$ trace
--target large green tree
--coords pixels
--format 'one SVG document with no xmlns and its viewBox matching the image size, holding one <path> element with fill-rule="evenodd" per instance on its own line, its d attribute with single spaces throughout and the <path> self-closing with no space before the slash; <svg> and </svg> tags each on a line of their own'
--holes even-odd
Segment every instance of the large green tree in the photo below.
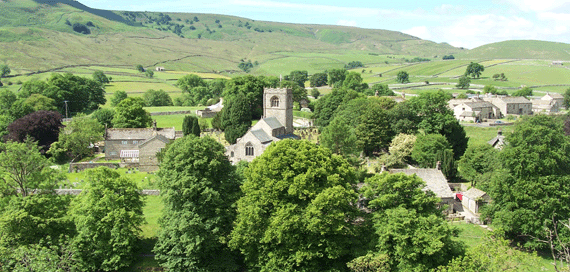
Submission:
<svg viewBox="0 0 570 272">
<path fill-rule="evenodd" d="M 299 86 L 303 88 L 305 87 L 305 83 L 308 79 L 308 72 L 306 71 L 295 70 L 295 71 L 290 72 L 290 74 L 285 76 L 284 79 L 287 80 L 292 81 L 298 84 Z"/>
<path fill-rule="evenodd" d="M 118 128 L 141 128 L 150 127 L 152 123 L 152 119 L 149 113 L 143 108 L 145 104 L 144 100 L 140 97 L 134 98 L 128 97 L 119 103 L 115 109 L 115 114 L 112 120 L 113 127 Z"/>
<path fill-rule="evenodd" d="M 328 74 L 326 73 L 316 73 L 312 75 L 311 76 L 309 80 L 310 82 L 310 87 L 320 87 L 326 85 L 328 81 Z"/>
<path fill-rule="evenodd" d="M 421 168 L 433 168 L 436 166 L 437 158 L 437 151 L 447 150 L 451 151 L 450 145 L 444 136 L 437 134 L 428 134 L 426 135 L 418 135 L 412 151 L 411 156 L 418 164 Z"/>
<path fill-rule="evenodd" d="M 478 63 L 471 62 L 467 67 L 465 72 L 464 75 L 466 76 L 470 76 L 474 78 L 479 78 L 481 74 L 485 69 L 484 66 Z"/>
<path fill-rule="evenodd" d="M 246 180 L 242 186 L 243 196 L 238 202 L 238 213 L 231 236 L 230 246 L 241 251 L 245 255 L 246 263 L 252 271 L 336 271 L 346 269 L 346 264 L 357 252 L 353 246 L 362 242 L 357 236 L 357 228 L 362 225 L 356 224 L 359 213 L 354 204 L 358 200 L 353 186 L 356 181 L 354 170 L 342 157 L 331 153 L 328 149 L 317 146 L 307 141 L 282 140 L 269 146 L 262 155 L 256 158 L 245 171 Z"/>
<path fill-rule="evenodd" d="M 106 84 L 110 83 L 110 81 L 109 77 L 106 76 L 103 71 L 97 70 L 95 70 L 92 76 L 94 81 L 98 82 L 103 85 Z"/>
<path fill-rule="evenodd" d="M 47 88 L 43 91 L 42 95 L 46 96 L 55 100 L 55 105 L 62 114 L 66 112 L 66 100 L 67 102 L 67 111 L 71 113 L 78 112 L 83 112 L 87 110 L 96 110 L 101 105 L 106 104 L 105 91 L 101 84 L 97 81 L 77 76 L 70 73 L 64 74 L 53 74 L 47 81 Z"/>
<path fill-rule="evenodd" d="M 545 238 L 545 229 L 553 229 L 554 221 L 570 219 L 570 208 L 566 201 L 570 195 L 570 138 L 564 134 L 562 119 L 553 116 L 541 115 L 526 118 L 521 122 L 517 122 L 512 133 L 506 136 L 507 144 L 498 156 L 505 168 L 493 175 L 488 192 L 493 201 L 486 211 L 486 215 L 492 219 L 494 224 L 502 228 L 509 239 L 521 239 L 526 242 L 526 246 L 542 246 L 546 245 L 527 237 Z M 568 234 L 564 234 L 564 239 L 568 239 Z"/>
<path fill-rule="evenodd" d="M 155 248 L 156 259 L 162 262 L 162 266 L 172 271 L 235 271 L 239 269 L 238 260 L 238 255 L 227 247 L 227 242 L 235 215 L 235 201 L 239 198 L 240 192 L 239 188 L 240 182 L 234 168 L 228 160 L 225 154 L 225 148 L 210 137 L 198 138 L 191 134 L 171 143 L 163 157 L 158 174 L 159 186 L 161 190 L 161 195 L 165 206 L 160 221 L 161 228 Z"/>
<path fill-rule="evenodd" d="M 250 104 L 245 95 L 240 93 L 235 95 L 229 100 L 225 100 L 227 101 L 226 105 L 221 113 L 222 115 L 222 119 L 221 123 L 225 133 L 225 139 L 231 144 L 235 144 L 237 139 L 243 136 L 247 131 L 251 125 L 251 117 Z"/>
<path fill-rule="evenodd" d="M 564 93 L 563 98 L 564 96 L 563 105 L 566 109 L 570 109 L 570 88 L 568 88 Z"/>
<path fill-rule="evenodd" d="M 263 108 L 263 98 L 264 88 L 270 87 L 273 88 L 277 87 L 280 79 L 276 77 L 256 76 L 247 75 L 233 78 L 227 82 L 223 95 L 226 100 L 231 100 L 233 96 L 240 94 L 244 95 L 250 106 L 251 118 L 256 119 L 260 118 L 262 116 Z"/>
<path fill-rule="evenodd" d="M 405 83 L 409 83 L 409 74 L 405 71 L 399 71 L 397 74 L 396 82 L 404 84 Z"/>
<path fill-rule="evenodd" d="M 198 137 L 200 137 L 200 133 L 201 131 L 198 118 L 195 116 L 187 115 L 183 120 L 182 128 L 183 134 L 184 135 L 194 135 Z"/>
<path fill-rule="evenodd" d="M 93 154 L 93 144 L 103 140 L 104 128 L 96 119 L 83 115 L 79 115 L 72 119 L 72 121 L 60 130 L 58 141 L 52 144 L 48 153 L 61 160 L 71 159 L 72 163 L 82 158 L 94 155 Z"/>
<path fill-rule="evenodd" d="M 383 149 L 387 148 L 393 136 L 390 127 L 390 121 L 387 113 L 379 104 L 373 103 L 362 113 L 359 123 L 355 130 L 358 145 L 367 156 L 372 156 L 374 152 L 378 152 Z"/>
<path fill-rule="evenodd" d="M 342 86 L 343 82 L 348 74 L 348 71 L 345 69 L 332 69 L 327 71 L 328 75 L 328 84 L 329 86 L 337 88 L 337 87 Z"/>
<path fill-rule="evenodd" d="M 458 162 L 458 170 L 461 176 L 467 181 L 471 182 L 471 186 L 476 186 L 485 191 L 487 188 L 491 176 L 495 169 L 500 169 L 501 161 L 499 158 L 499 151 L 490 145 L 485 143 L 485 144 L 472 145 L 468 147 L 465 153 Z"/>
<path fill-rule="evenodd" d="M 358 92 L 363 92 L 364 90 L 369 88 L 369 86 L 367 83 L 363 83 L 363 80 L 360 73 L 354 72 L 349 72 L 343 82 L 342 87 L 345 88 L 354 90 Z"/>
<path fill-rule="evenodd" d="M 84 190 L 72 201 L 70 213 L 76 226 L 77 234 L 73 242 L 79 257 L 89 271 L 114 271 L 129 266 L 133 261 L 137 243 L 141 235 L 141 226 L 144 221 L 142 210 L 144 203 L 138 187 L 135 182 L 126 177 L 122 177 L 117 171 L 104 167 L 86 170 L 86 184 Z"/>
<path fill-rule="evenodd" d="M 367 208 L 372 212 L 372 219 L 377 239 L 373 250 L 374 254 L 383 254 L 389 256 L 387 261 L 392 271 L 425 271 L 446 264 L 454 257 L 460 255 L 463 251 L 462 244 L 454 241 L 453 237 L 457 236 L 457 230 L 448 224 L 440 210 L 435 207 L 440 200 L 430 191 L 424 192 L 425 183 L 417 176 L 409 176 L 401 173 L 397 174 L 389 174 L 385 173 L 368 178 L 360 191 L 368 200 Z"/>
<path fill-rule="evenodd" d="M 10 70 L 9 66 L 5 65 L 0 65 L 0 78 L 1 78 L 5 77 L 11 73 L 11 68 Z"/>
<path fill-rule="evenodd" d="M 327 126 L 334 117 L 340 106 L 362 95 L 352 90 L 339 90 L 335 89 L 329 94 L 324 96 L 317 101 L 313 117 L 315 120 L 315 125 L 323 127 Z"/>
<path fill-rule="evenodd" d="M 14 195 L 27 196 L 36 192 L 48 192 L 55 188 L 58 177 L 55 170 L 51 169 L 48 161 L 40 152 L 36 142 L 33 142 L 28 138 L 21 143 L 9 141 L 5 143 L 0 143 L 0 193 L 3 195 Z"/>
<path fill-rule="evenodd" d="M 356 143 L 357 139 L 354 131 L 354 127 L 351 127 L 345 119 L 341 118 L 335 118 L 328 126 L 323 129 L 320 135 L 320 143 L 325 147 L 331 150 L 333 153 L 346 156 L 349 155 L 355 155 L 358 149 Z"/>
<path fill-rule="evenodd" d="M 169 94 L 163 90 L 162 89 L 158 90 L 149 89 L 143 94 L 143 98 L 147 107 L 162 106 L 172 106 L 173 104 L 172 100 Z"/>
<path fill-rule="evenodd" d="M 119 90 L 115 92 L 114 92 L 112 97 L 111 98 L 110 103 L 111 101 L 111 106 L 115 107 L 116 106 L 122 101 L 128 97 L 127 93 L 125 91 Z"/>
</svg>

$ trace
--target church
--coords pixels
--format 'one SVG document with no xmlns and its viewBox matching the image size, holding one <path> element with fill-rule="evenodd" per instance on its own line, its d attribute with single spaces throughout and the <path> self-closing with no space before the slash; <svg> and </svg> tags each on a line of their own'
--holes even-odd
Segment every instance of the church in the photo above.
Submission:
<svg viewBox="0 0 570 272">
<path fill-rule="evenodd" d="M 299 137 L 293 134 L 294 130 L 293 125 L 293 97 L 291 89 L 273 88 L 265 88 L 263 96 L 263 118 L 252 127 L 240 138 L 238 138 L 236 144 L 231 145 L 226 148 L 226 153 L 230 161 L 234 164 L 242 160 L 250 162 L 256 157 L 262 154 L 264 151 L 272 142 L 287 138 L 299 139 Z"/>
</svg>

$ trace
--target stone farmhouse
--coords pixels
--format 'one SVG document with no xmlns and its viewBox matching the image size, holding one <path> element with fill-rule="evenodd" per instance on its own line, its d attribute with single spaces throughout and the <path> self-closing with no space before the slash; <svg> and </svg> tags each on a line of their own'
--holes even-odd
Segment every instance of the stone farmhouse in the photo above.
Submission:
<svg viewBox="0 0 570 272">
<path fill-rule="evenodd" d="M 532 102 L 524 97 L 513 97 L 504 96 L 500 97 L 475 97 L 468 99 L 451 99 L 448 103 L 449 108 L 453 110 L 456 118 L 461 121 L 484 121 L 490 119 L 497 119 L 502 118 L 507 115 L 529 115 L 533 114 L 533 109 Z"/>
<path fill-rule="evenodd" d="M 110 128 L 105 130 L 105 159 L 110 160 L 120 159 L 123 162 L 139 163 L 139 171 L 149 172 L 158 170 L 158 161 L 155 155 L 168 143 L 176 138 L 176 132 L 174 127 L 170 128 L 156 128 L 156 121 L 152 128 Z"/>
<path fill-rule="evenodd" d="M 502 150 L 502 148 L 506 145 L 505 138 L 502 133 L 502 130 L 499 129 L 497 133 L 497 136 L 487 142 L 489 144 L 496 149 Z"/>
<path fill-rule="evenodd" d="M 263 115 L 262 119 L 247 131 L 244 136 L 238 138 L 236 144 L 226 147 L 226 154 L 233 164 L 243 160 L 250 162 L 256 157 L 262 154 L 267 147 L 273 142 L 288 138 L 299 139 L 299 137 L 293 134 L 293 97 L 291 89 L 269 88 L 265 88 L 263 96 Z"/>
<path fill-rule="evenodd" d="M 438 208 L 444 207 L 442 206 L 447 205 L 447 210 L 444 210 L 448 213 L 453 213 L 453 206 L 455 201 L 454 194 L 451 189 L 445 177 L 440 168 L 439 163 L 437 167 L 433 169 L 421 169 L 417 168 L 413 169 L 390 169 L 389 172 L 393 174 L 396 173 L 403 173 L 407 175 L 415 175 L 422 179 L 426 183 L 426 187 L 422 190 L 426 191 L 428 190 L 433 192 L 433 193 L 442 200 L 438 206 Z"/>
<path fill-rule="evenodd" d="M 457 105 L 453 108 L 455 117 L 461 121 L 471 121 L 476 122 L 481 120 L 490 119 L 495 119 L 502 115 L 498 108 L 489 102 L 483 101 L 478 101 L 476 102 L 465 102 Z"/>
<path fill-rule="evenodd" d="M 559 105 L 557 101 L 555 100 L 551 100 L 533 99 L 532 102 L 532 111 L 535 113 L 554 113 L 559 112 Z"/>
</svg>

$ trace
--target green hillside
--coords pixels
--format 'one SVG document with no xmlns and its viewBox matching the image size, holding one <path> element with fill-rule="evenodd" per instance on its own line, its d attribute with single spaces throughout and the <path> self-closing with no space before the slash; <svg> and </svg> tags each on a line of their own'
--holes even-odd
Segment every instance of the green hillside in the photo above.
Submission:
<svg viewBox="0 0 570 272">
<path fill-rule="evenodd" d="M 456 55 L 456 57 L 465 58 L 510 59 L 533 59 L 556 60 L 570 60 L 570 44 L 544 41 L 530 40 L 512 40 L 510 41 L 506 41 L 484 45 L 468 51 L 464 51 Z"/>
<path fill-rule="evenodd" d="M 399 32 L 339 26 L 290 24 L 258 21 L 231 16 L 207 14 L 107 11 L 92 9 L 72 0 L 1 0 L 0 5 L 0 64 L 7 64 L 13 69 L 12 74 L 25 74 L 39 71 L 44 72 L 71 65 L 80 66 L 105 65 L 115 67 L 131 67 L 138 64 L 148 67 L 160 65 L 169 70 L 176 70 L 223 73 L 229 75 L 242 72 L 237 66 L 242 61 L 258 62 L 251 72 L 277 75 L 287 73 L 293 69 L 305 69 L 313 72 L 342 67 L 348 62 L 357 60 L 367 64 L 394 62 L 388 56 L 400 58 L 431 57 L 460 53 L 462 49 L 419 39 Z"/>
</svg>

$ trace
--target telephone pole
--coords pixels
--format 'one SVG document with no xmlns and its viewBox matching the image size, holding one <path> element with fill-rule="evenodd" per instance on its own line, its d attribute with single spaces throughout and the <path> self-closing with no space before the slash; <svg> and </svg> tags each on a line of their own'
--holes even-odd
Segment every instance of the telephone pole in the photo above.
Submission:
<svg viewBox="0 0 570 272">
<path fill-rule="evenodd" d="M 63 102 L 65 103 L 66 115 L 66 119 L 68 119 L 68 103 L 67 105 L 68 101 L 66 100 Z"/>
</svg>

